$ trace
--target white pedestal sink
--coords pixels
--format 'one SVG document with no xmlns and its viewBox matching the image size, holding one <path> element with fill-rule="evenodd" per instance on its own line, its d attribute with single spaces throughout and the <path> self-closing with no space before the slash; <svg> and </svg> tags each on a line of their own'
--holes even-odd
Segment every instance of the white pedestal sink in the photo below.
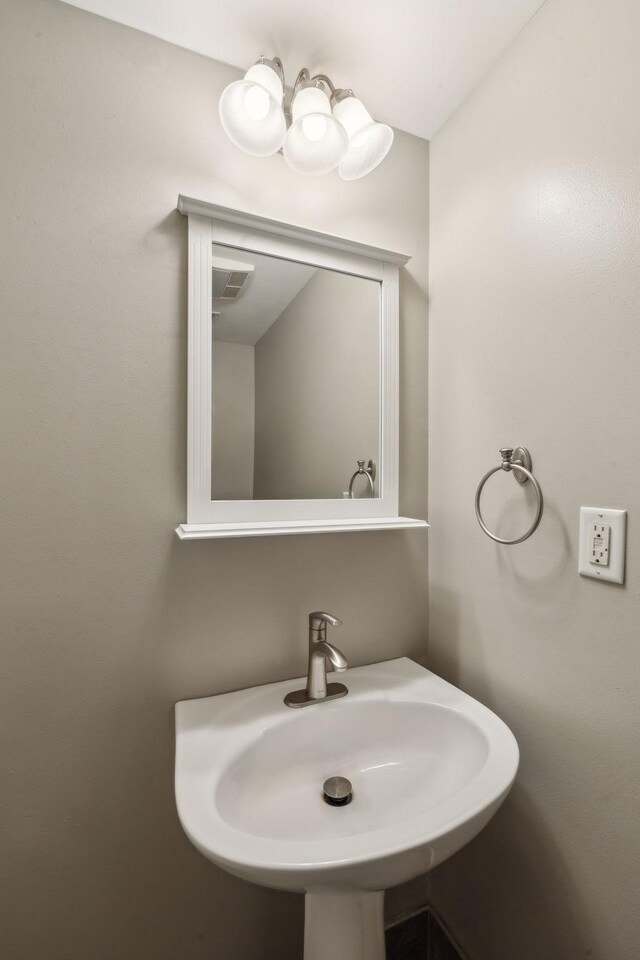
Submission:
<svg viewBox="0 0 640 960">
<path fill-rule="evenodd" d="M 347 676 L 348 697 L 293 711 L 282 704 L 285 694 L 305 683 L 302 679 L 278 683 L 176 704 L 176 801 L 181 824 L 194 845 L 208 858 L 231 873 L 262 885 L 306 893 L 304 960 L 384 960 L 383 890 L 426 872 L 475 837 L 493 815 L 513 784 L 518 764 L 518 747 L 512 733 L 496 715 L 460 690 L 405 658 L 350 670 Z M 353 784 L 353 801 L 335 808 L 323 802 L 322 784 L 332 776 L 346 777 Z"/>
</svg>

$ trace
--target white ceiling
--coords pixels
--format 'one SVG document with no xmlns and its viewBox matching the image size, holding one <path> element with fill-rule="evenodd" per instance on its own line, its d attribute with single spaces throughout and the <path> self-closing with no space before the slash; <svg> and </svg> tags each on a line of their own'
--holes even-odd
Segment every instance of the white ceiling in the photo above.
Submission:
<svg viewBox="0 0 640 960">
<path fill-rule="evenodd" d="M 289 84 L 302 66 L 328 74 L 338 87 L 352 87 L 378 120 L 428 139 L 467 96 L 524 25 L 543 4 L 542 0 L 341 0 L 115 0 L 63 0 L 68 3 L 138 29 L 223 62 L 246 69 L 261 55 L 282 57 Z"/>
</svg>

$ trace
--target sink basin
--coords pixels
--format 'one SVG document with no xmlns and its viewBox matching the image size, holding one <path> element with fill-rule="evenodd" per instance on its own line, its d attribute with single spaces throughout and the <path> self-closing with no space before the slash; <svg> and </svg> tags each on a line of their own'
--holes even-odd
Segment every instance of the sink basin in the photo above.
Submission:
<svg viewBox="0 0 640 960">
<path fill-rule="evenodd" d="M 305 681 L 289 681 L 176 704 L 176 801 L 181 824 L 196 847 L 220 867 L 251 882 L 306 893 L 305 960 L 383 958 L 382 897 L 385 889 L 426 872 L 472 839 L 493 815 L 511 787 L 518 765 L 518 744 L 505 724 L 483 705 L 407 658 L 349 670 L 349 696 L 295 712 L 283 705 L 283 696 Z M 348 778 L 353 787 L 353 802 L 339 808 L 323 802 L 323 781 L 335 776 Z"/>
</svg>

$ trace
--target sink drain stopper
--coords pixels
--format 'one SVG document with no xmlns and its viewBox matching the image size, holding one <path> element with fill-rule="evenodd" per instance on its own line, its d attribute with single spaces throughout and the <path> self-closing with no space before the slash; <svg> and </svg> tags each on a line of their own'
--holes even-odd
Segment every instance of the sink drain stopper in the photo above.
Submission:
<svg viewBox="0 0 640 960">
<path fill-rule="evenodd" d="M 329 777 L 323 784 L 323 798 L 326 803 L 333 806 L 344 806 L 350 803 L 353 797 L 351 782 L 345 777 Z"/>
</svg>

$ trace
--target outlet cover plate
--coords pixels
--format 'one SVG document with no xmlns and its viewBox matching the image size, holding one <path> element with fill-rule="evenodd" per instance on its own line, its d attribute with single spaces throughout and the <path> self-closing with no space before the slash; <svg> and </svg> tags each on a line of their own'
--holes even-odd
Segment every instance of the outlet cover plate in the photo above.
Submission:
<svg viewBox="0 0 640 960">
<path fill-rule="evenodd" d="M 624 583 L 626 544 L 626 526 L 627 512 L 623 510 L 588 507 L 580 507 L 579 563 L 578 570 L 581 575 L 620 584 Z M 610 529 L 609 550 L 608 566 L 599 566 L 590 562 L 591 550 L 591 529 L 593 524 L 601 524 L 608 525 Z"/>
</svg>

